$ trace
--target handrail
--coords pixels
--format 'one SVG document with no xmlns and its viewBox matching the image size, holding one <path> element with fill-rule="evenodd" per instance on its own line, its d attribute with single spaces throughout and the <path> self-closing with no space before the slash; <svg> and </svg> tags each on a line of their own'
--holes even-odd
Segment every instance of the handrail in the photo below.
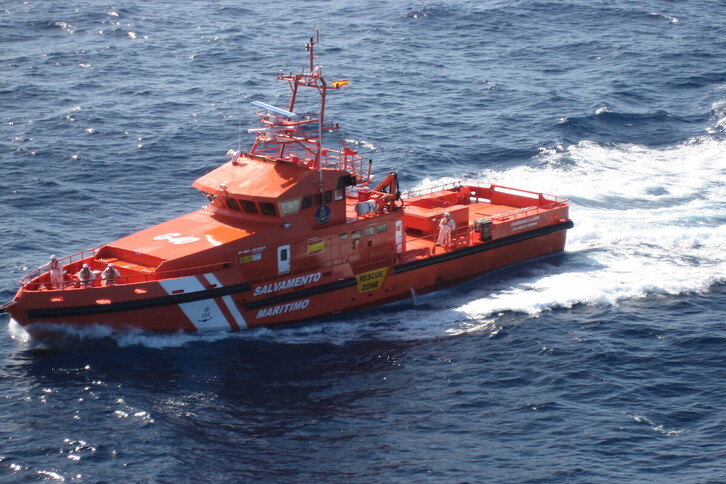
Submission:
<svg viewBox="0 0 726 484">
<path fill-rule="evenodd" d="M 139 284 L 163 279 L 176 278 L 194 275 L 219 269 L 224 269 L 232 266 L 232 262 L 221 262 L 218 263 L 159 272 L 155 272 L 146 274 L 134 274 L 117 277 L 114 280 L 115 285 L 122 285 Z M 43 266 L 22 278 L 20 283 L 26 291 L 43 291 L 50 282 L 30 282 L 34 279 L 47 272 Z M 75 280 L 69 281 L 64 281 L 59 287 L 49 290 L 61 290 L 76 289 L 80 281 Z M 87 253 L 92 251 L 86 251 L 61 259 L 64 260 L 69 259 L 69 264 L 73 262 L 76 255 Z M 98 251 L 95 248 L 93 255 Z M 98 287 L 91 284 L 89 287 Z M 31 278 L 32 274 L 37 274 Z"/>
<path fill-rule="evenodd" d="M 282 275 L 276 272 L 273 272 L 249 282 L 252 284 L 261 284 L 269 281 L 278 279 L 282 276 L 289 278 L 293 278 L 306 273 L 317 270 L 319 272 L 323 271 L 323 270 L 337 265 L 350 264 L 350 257 L 341 257 L 320 263 L 310 264 L 299 269 Z M 389 255 L 387 256 L 367 260 L 366 264 L 374 264 L 380 262 L 390 261 L 394 258 L 390 255 Z"/>
<path fill-rule="evenodd" d="M 463 186 L 461 182 L 457 181 L 458 182 L 449 183 L 422 188 L 414 190 L 410 190 L 406 191 L 401 194 L 401 198 L 405 199 L 417 197 L 433 193 L 438 191 L 449 190 L 459 188 Z M 483 186 L 477 182 L 471 183 L 479 188 Z"/>
<path fill-rule="evenodd" d="M 421 196 L 433 193 L 438 191 L 451 190 L 457 190 L 464 186 L 469 186 L 486 189 L 496 192 L 503 193 L 509 193 L 514 195 L 521 194 L 536 195 L 538 199 L 551 200 L 558 203 L 566 203 L 570 201 L 565 197 L 557 196 L 544 193 L 492 184 L 483 183 L 476 181 L 458 181 L 450 183 L 442 184 L 415 190 L 409 190 L 402 193 L 401 198 L 407 199 Z M 478 192 L 475 197 L 481 198 Z"/>
<path fill-rule="evenodd" d="M 57 259 L 59 263 L 62 267 L 77 261 L 83 260 L 96 255 L 100 248 L 99 246 L 95 248 L 85 250 L 78 253 L 67 256 L 61 259 Z M 48 264 L 44 264 L 31 272 L 22 277 L 19 283 L 24 286 L 47 271 Z"/>
<path fill-rule="evenodd" d="M 452 230 L 451 239 L 453 245 L 455 240 L 464 238 L 466 246 L 471 245 L 471 237 L 472 233 L 476 232 L 476 227 L 472 224 L 468 225 L 458 226 Z M 421 241 L 427 241 L 434 243 L 438 238 L 439 234 L 437 232 L 420 236 L 414 236 L 410 234 L 407 235 L 407 239 Z"/>
<path fill-rule="evenodd" d="M 224 269 L 232 266 L 232 262 L 219 262 L 221 263 L 210 264 L 202 266 L 198 266 L 159 272 L 155 272 L 148 274 L 134 274 L 115 278 L 116 284 L 123 284 L 118 281 L 126 281 L 125 284 L 135 284 L 165 279 L 178 278 L 213 271 L 217 269 Z"/>
<path fill-rule="evenodd" d="M 292 278 L 302 274 L 310 272 L 315 269 L 322 270 L 339 264 L 343 264 L 349 261 L 349 257 L 341 257 L 324 262 L 320 264 L 311 264 L 300 269 L 283 274 L 287 278 Z M 272 272 L 268 274 L 264 274 L 260 277 L 253 279 L 250 283 L 258 284 L 277 279 L 282 276 L 277 272 Z"/>
<path fill-rule="evenodd" d="M 559 206 L 561 202 L 557 202 L 542 206 L 535 206 L 525 207 L 515 210 L 498 214 L 492 216 L 484 217 L 483 218 L 494 221 L 502 222 L 507 221 L 513 218 L 515 220 L 525 218 L 535 214 L 549 211 Z"/>
</svg>

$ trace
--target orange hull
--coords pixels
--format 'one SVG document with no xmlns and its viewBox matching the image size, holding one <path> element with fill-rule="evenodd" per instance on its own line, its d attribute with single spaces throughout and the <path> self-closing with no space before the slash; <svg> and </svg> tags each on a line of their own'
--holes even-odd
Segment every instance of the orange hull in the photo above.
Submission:
<svg viewBox="0 0 726 484">
<path fill-rule="evenodd" d="M 347 80 L 326 84 L 320 69 L 313 67 L 315 39 L 308 46 L 311 62 L 310 71 L 282 77 L 292 88 L 291 104 L 282 108 L 255 101 L 262 124 L 250 153 L 230 152 L 231 160 L 193 183 L 207 198 L 210 204 L 200 210 L 141 231 L 104 246 L 54 262 L 62 267 L 43 267 L 25 276 L 13 301 L 1 307 L 38 340 L 59 328 L 101 326 L 121 331 L 184 332 L 232 330 L 295 323 L 375 306 L 461 283 L 492 270 L 565 249 L 566 230 L 572 227 L 567 199 L 493 185 L 458 183 L 401 196 L 395 172 L 371 189 L 370 169 L 365 173 L 360 155 L 346 147 L 340 150 L 321 148 L 325 92 L 347 85 Z M 297 90 L 311 87 L 321 96 L 320 116 L 294 114 Z M 96 280 L 84 280 L 86 269 L 96 274 Z"/>
<path fill-rule="evenodd" d="M 47 278 L 40 277 L 20 290 L 14 301 L 5 309 L 32 334 L 36 325 L 38 335 L 48 332 L 48 324 L 72 325 L 78 327 L 100 325 L 119 330 L 137 329 L 154 332 L 239 330 L 244 328 L 295 323 L 375 306 L 410 297 L 412 291 L 419 294 L 455 285 L 493 270 L 529 259 L 562 251 L 565 245 L 566 231 L 573 223 L 567 219 L 567 202 L 547 200 L 549 208 L 527 209 L 494 221 L 490 229 L 491 238 L 482 241 L 474 220 L 468 221 L 449 247 L 435 247 L 434 234 L 422 234 L 419 229 L 410 229 L 404 238 L 405 251 L 388 250 L 389 258 L 370 257 L 353 264 L 351 257 L 331 261 L 319 258 L 319 267 L 249 279 L 242 277 L 239 267 L 251 262 L 220 264 L 217 270 L 196 270 L 196 274 L 135 282 L 132 275 L 107 288 L 98 284 L 82 289 L 72 280 L 67 287 L 52 289 Z M 379 222 L 380 216 L 349 222 L 358 227 L 370 226 L 368 220 Z M 476 216 L 479 205 L 474 202 L 466 206 Z M 379 234 L 361 237 L 365 245 Z M 526 225 L 530 226 L 518 232 L 511 229 Z M 394 217 L 405 223 L 408 216 Z M 427 214 L 435 217 L 434 210 Z"/>
</svg>

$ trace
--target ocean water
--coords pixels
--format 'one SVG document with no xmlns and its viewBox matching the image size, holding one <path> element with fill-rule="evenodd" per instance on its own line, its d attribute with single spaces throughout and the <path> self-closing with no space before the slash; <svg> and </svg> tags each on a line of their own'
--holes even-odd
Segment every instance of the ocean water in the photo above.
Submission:
<svg viewBox="0 0 726 484">
<path fill-rule="evenodd" d="M 246 131 L 256 120 L 250 100 L 279 104 L 288 91 L 274 75 L 298 69 L 305 63 L 304 43 L 320 27 L 319 59 L 329 79 L 348 79 L 350 84 L 330 98 L 327 116 L 343 125 L 342 134 L 381 173 L 398 170 L 404 189 L 465 177 L 570 197 L 575 224 L 563 254 L 519 264 L 453 289 L 337 319 L 279 329 L 229 333 L 160 336 L 87 331 L 69 347 L 38 348 L 6 314 L 0 315 L 0 482 L 205 482 L 496 483 L 726 482 L 726 202 L 726 5 L 721 1 L 442 1 L 176 2 L 156 0 L 113 3 L 8 0 L 0 6 L 0 300 L 11 300 L 21 276 L 56 255 L 76 253 L 198 208 L 206 200 L 190 186 L 193 180 L 224 162 L 226 150 L 251 144 Z"/>
</svg>

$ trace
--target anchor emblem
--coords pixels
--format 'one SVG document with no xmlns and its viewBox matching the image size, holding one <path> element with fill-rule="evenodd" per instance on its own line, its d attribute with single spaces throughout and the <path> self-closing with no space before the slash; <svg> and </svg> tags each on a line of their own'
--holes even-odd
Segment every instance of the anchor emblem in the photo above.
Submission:
<svg viewBox="0 0 726 484">
<path fill-rule="evenodd" d="M 213 317 L 211 313 L 211 308 L 208 306 L 206 306 L 197 320 L 198 323 L 204 323 L 211 320 Z"/>
</svg>

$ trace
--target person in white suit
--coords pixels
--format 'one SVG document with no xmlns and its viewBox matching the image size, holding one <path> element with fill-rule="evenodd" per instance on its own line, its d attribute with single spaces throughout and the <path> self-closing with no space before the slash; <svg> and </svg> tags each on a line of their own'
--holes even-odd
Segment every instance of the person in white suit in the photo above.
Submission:
<svg viewBox="0 0 726 484">
<path fill-rule="evenodd" d="M 49 263 L 45 266 L 49 268 L 51 285 L 53 287 L 62 287 L 63 283 L 63 272 L 61 263 L 57 259 L 55 255 L 51 255 Z"/>
<path fill-rule="evenodd" d="M 115 284 L 115 279 L 121 276 L 120 275 L 119 271 L 114 267 L 113 263 L 109 263 L 106 269 L 102 272 L 101 277 L 107 287 Z"/>
<path fill-rule="evenodd" d="M 95 275 L 90 268 L 88 264 L 83 264 L 83 266 L 77 275 L 79 281 L 82 287 L 87 287 L 92 284 L 93 280 L 95 279 Z"/>
<path fill-rule="evenodd" d="M 439 222 L 439 230 L 438 239 L 436 245 L 439 246 L 447 246 L 451 244 L 452 231 L 456 228 L 456 224 L 452 218 L 449 212 L 446 212 Z"/>
</svg>

